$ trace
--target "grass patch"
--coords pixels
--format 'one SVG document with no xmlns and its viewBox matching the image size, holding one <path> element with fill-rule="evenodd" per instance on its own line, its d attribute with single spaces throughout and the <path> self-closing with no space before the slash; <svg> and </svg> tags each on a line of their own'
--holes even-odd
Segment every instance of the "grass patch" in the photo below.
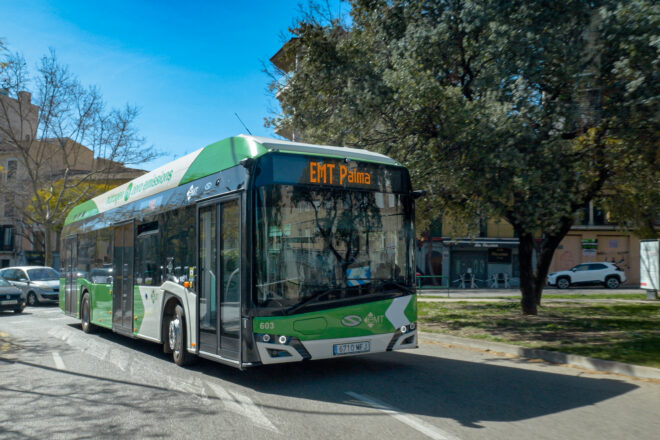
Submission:
<svg viewBox="0 0 660 440">
<path fill-rule="evenodd" d="M 457 336 L 503 342 L 533 348 L 538 348 L 660 368 L 660 303 L 581 303 L 559 302 L 546 303 L 540 308 L 538 316 L 522 316 L 519 302 L 418 302 L 419 321 L 425 331 L 445 333 Z"/>
</svg>

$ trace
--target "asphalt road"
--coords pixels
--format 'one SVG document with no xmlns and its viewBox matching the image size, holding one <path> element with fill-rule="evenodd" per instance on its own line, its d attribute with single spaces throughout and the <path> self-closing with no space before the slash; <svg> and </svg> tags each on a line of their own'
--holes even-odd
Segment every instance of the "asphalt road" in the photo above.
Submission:
<svg viewBox="0 0 660 440">
<path fill-rule="evenodd" d="M 92 335 L 83 334 L 77 321 L 64 316 L 55 307 L 34 307 L 19 315 L 0 313 L 0 439 L 29 438 L 116 438 L 347 439 L 657 439 L 660 431 L 660 383 L 502 357 L 479 351 L 447 347 L 423 341 L 419 350 L 251 369 L 243 372 L 203 360 L 190 368 L 178 368 L 155 344 L 127 339 L 104 330 Z"/>
</svg>

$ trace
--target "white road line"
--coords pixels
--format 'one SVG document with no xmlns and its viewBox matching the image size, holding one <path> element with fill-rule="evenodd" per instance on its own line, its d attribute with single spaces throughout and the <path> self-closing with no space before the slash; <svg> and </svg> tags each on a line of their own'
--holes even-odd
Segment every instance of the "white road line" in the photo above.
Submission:
<svg viewBox="0 0 660 440">
<path fill-rule="evenodd" d="M 19 320 L 12 320 L 10 321 L 12 325 L 14 324 L 18 324 L 28 322 L 30 322 L 30 320 L 21 319 Z"/>
<path fill-rule="evenodd" d="M 430 438 L 437 440 L 459 440 L 458 438 L 420 419 L 410 415 L 408 415 L 395 408 L 369 396 L 363 395 L 349 391 L 344 392 L 356 399 L 361 401 L 374 408 L 395 418 L 401 422 L 424 434 Z"/>
<path fill-rule="evenodd" d="M 65 365 L 62 358 L 61 357 L 58 352 L 54 351 L 52 354 L 55 364 L 57 369 L 61 370 L 65 370 Z"/>
<path fill-rule="evenodd" d="M 64 320 L 69 319 L 68 317 L 64 316 L 65 317 L 49 318 L 48 319 L 49 321 L 53 321 Z"/>
<path fill-rule="evenodd" d="M 278 433 L 279 431 L 255 404 L 249 397 L 239 393 L 230 393 L 218 384 L 207 382 L 207 384 L 211 389 L 221 400 L 228 411 L 247 417 L 255 424 L 262 428 Z"/>
</svg>

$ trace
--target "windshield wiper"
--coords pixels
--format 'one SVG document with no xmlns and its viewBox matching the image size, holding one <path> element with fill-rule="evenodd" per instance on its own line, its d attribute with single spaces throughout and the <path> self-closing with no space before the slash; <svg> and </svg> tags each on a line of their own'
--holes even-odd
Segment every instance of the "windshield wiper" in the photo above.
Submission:
<svg viewBox="0 0 660 440">
<path fill-rule="evenodd" d="M 373 280 L 376 281 L 381 281 L 380 283 L 375 286 L 378 288 L 383 288 L 386 286 L 390 285 L 403 291 L 405 293 L 410 294 L 414 293 L 411 287 L 407 286 L 392 280 Z"/>
<path fill-rule="evenodd" d="M 309 303 L 333 292 L 337 290 L 337 288 L 332 288 L 327 290 L 318 292 L 305 299 L 297 304 L 294 305 L 285 310 L 285 315 L 288 315 L 299 309 L 303 306 Z"/>
</svg>

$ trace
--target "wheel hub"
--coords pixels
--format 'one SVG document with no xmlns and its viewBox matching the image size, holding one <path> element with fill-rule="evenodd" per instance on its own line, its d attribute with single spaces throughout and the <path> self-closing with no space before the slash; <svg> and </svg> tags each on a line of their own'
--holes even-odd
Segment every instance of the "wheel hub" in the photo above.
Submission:
<svg viewBox="0 0 660 440">
<path fill-rule="evenodd" d="M 170 321 L 169 328 L 169 340 L 170 350 L 177 351 L 178 342 L 180 337 L 180 320 L 177 318 L 175 318 Z"/>
</svg>

